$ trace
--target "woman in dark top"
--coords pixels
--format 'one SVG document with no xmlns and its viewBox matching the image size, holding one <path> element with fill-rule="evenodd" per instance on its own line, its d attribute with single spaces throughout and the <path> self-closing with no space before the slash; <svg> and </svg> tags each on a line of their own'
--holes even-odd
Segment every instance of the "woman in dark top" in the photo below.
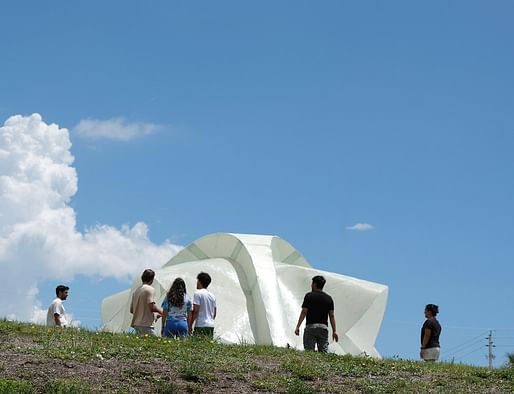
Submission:
<svg viewBox="0 0 514 394">
<path fill-rule="evenodd" d="M 420 356 L 423 361 L 435 361 L 439 358 L 440 352 L 440 347 L 439 338 L 441 331 L 441 326 L 436 317 L 439 311 L 438 306 L 433 304 L 426 305 L 424 313 L 426 318 L 421 330 L 421 347 Z"/>
</svg>

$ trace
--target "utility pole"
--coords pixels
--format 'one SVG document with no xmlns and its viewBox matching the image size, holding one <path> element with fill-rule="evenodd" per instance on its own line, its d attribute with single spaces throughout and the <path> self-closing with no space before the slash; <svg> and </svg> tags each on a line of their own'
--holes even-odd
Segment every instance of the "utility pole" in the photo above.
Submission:
<svg viewBox="0 0 514 394">
<path fill-rule="evenodd" d="M 493 347 L 495 347 L 494 343 L 493 345 L 492 334 L 492 330 L 491 330 L 488 337 L 486 338 L 488 341 L 488 345 L 487 343 L 488 349 L 488 353 L 489 369 L 493 369 L 493 360 L 495 357 L 493 354 Z"/>
</svg>

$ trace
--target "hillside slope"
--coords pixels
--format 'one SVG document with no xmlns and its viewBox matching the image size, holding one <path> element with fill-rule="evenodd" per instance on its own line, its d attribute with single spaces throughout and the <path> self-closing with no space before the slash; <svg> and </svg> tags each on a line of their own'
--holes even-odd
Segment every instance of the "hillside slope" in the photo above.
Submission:
<svg viewBox="0 0 514 394">
<path fill-rule="evenodd" d="M 390 360 L 374 360 L 367 358 L 310 353 L 266 346 L 240 345 L 223 345 L 214 341 L 194 340 L 169 340 L 122 334 L 114 334 L 73 329 L 56 330 L 24 323 L 0 321 L 0 393 L 26 393 L 39 392 L 54 393 L 113 392 L 180 393 L 184 392 L 235 393 L 272 392 L 291 393 L 514 393 L 514 368 L 492 370 L 460 365 L 438 364 L 425 364 L 418 362 Z"/>
</svg>

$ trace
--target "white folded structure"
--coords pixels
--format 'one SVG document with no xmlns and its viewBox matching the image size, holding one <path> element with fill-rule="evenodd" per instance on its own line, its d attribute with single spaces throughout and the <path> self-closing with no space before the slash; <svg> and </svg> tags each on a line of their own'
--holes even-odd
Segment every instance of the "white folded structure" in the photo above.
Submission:
<svg viewBox="0 0 514 394">
<path fill-rule="evenodd" d="M 203 271 L 211 274 L 212 282 L 208 289 L 215 294 L 217 301 L 215 336 L 225 343 L 251 343 L 293 347 L 303 349 L 302 336 L 295 336 L 294 331 L 305 293 L 310 292 L 311 278 L 316 275 L 323 275 L 327 281 L 323 290 L 334 298 L 337 327 L 340 338 L 338 343 L 331 342 L 328 350 L 340 354 L 380 356 L 374 346 L 385 311 L 388 291 L 387 286 L 315 269 L 287 242 L 275 236 L 217 233 L 200 238 L 184 249 L 157 271 L 153 286 L 156 291 L 156 300 L 159 306 L 175 278 L 180 277 L 185 280 L 188 294 L 192 297 L 196 284 L 196 275 Z M 102 320 L 104 329 L 113 332 L 123 332 L 129 329 L 131 318 L 129 309 L 132 292 L 141 285 L 140 278 L 135 278 L 132 288 L 104 299 L 102 305 Z M 160 325 L 155 330 L 160 333 Z"/>
</svg>

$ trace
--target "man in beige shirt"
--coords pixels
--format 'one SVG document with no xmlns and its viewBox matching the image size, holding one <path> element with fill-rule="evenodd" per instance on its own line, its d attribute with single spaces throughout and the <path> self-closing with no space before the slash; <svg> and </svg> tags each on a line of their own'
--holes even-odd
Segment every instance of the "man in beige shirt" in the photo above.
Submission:
<svg viewBox="0 0 514 394">
<path fill-rule="evenodd" d="M 133 293 L 131 302 L 130 311 L 133 315 L 131 326 L 135 329 L 138 334 L 155 336 L 154 325 L 154 313 L 162 315 L 162 309 L 156 306 L 154 297 L 155 291 L 151 285 L 153 282 L 155 276 L 155 272 L 150 269 L 146 269 L 143 273 L 141 277 L 143 284 Z"/>
</svg>

